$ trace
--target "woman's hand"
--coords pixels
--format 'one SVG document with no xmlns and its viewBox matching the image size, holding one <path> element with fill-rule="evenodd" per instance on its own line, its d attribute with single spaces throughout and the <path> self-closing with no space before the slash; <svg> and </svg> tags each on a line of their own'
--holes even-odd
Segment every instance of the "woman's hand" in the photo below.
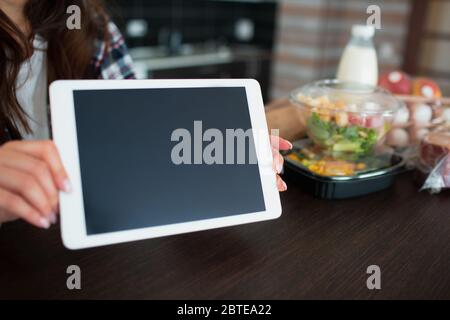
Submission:
<svg viewBox="0 0 450 320">
<path fill-rule="evenodd" d="M 58 191 L 70 192 L 71 186 L 57 150 L 52 141 L 12 141 L 0 147 L 0 223 L 21 218 L 37 227 L 48 229 L 52 223 L 56 223 L 58 204 Z"/>
<path fill-rule="evenodd" d="M 277 185 L 279 192 L 283 192 L 287 190 L 287 186 L 280 176 L 282 172 L 284 163 L 284 159 L 278 150 L 290 150 L 293 148 L 292 144 L 288 141 L 282 138 L 275 136 L 270 136 L 271 143 L 274 163 L 274 169 L 277 174 Z"/>
</svg>

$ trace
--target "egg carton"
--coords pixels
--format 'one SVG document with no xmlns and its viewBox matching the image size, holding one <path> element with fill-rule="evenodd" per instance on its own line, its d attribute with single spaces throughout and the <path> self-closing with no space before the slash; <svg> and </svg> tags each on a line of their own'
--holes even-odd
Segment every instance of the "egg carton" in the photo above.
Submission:
<svg viewBox="0 0 450 320">
<path fill-rule="evenodd" d="M 430 132 L 443 131 L 450 131 L 450 98 L 428 98 L 404 95 L 401 95 L 396 97 L 404 102 L 404 107 L 398 111 L 394 118 L 392 128 L 387 135 L 386 140 L 386 144 L 395 148 L 405 148 L 411 146 L 418 146 Z"/>
</svg>

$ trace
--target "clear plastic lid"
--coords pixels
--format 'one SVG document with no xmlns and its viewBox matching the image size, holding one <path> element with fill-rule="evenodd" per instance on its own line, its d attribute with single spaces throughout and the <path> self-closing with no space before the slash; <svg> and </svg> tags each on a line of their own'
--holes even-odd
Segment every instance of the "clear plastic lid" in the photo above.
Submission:
<svg viewBox="0 0 450 320">
<path fill-rule="evenodd" d="M 302 107 L 311 108 L 324 107 L 330 110 L 343 111 L 351 113 L 360 113 L 374 115 L 392 115 L 402 107 L 403 103 L 388 91 L 379 87 L 356 83 L 344 82 L 337 80 L 321 80 L 296 89 L 291 94 L 291 101 L 295 104 Z"/>
</svg>

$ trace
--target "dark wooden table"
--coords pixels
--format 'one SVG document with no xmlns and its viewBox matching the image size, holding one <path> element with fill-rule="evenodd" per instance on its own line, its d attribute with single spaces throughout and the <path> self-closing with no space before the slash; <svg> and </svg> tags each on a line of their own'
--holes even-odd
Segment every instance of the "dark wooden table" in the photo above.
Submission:
<svg viewBox="0 0 450 320">
<path fill-rule="evenodd" d="M 312 198 L 291 182 L 289 191 L 282 195 L 284 214 L 279 220 L 158 239 L 72 252 L 63 248 L 57 226 L 49 231 L 40 231 L 21 222 L 4 225 L 0 230 L 0 298 L 67 298 L 210 299 L 349 298 L 450 298 L 450 193 L 434 196 L 418 192 L 410 174 L 401 175 L 392 189 L 361 198 L 341 201 L 327 201 Z M 66 290 L 66 267 L 74 264 L 80 266 L 82 271 L 82 288 L 79 292 Z M 366 286 L 366 267 L 376 264 L 381 268 L 381 291 L 369 291 Z"/>
</svg>

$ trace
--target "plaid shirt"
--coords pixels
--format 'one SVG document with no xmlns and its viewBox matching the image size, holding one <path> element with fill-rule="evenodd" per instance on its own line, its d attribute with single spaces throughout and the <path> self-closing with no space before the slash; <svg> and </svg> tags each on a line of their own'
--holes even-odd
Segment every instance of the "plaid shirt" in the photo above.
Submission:
<svg viewBox="0 0 450 320">
<path fill-rule="evenodd" d="M 95 45 L 95 51 L 92 63 L 95 71 L 95 75 L 98 75 L 98 79 L 135 79 L 135 74 L 133 70 L 132 61 L 127 48 L 123 37 L 116 25 L 111 22 L 108 25 L 108 29 L 110 36 L 110 42 L 106 50 L 107 44 L 103 41 L 97 41 Z"/>
</svg>

